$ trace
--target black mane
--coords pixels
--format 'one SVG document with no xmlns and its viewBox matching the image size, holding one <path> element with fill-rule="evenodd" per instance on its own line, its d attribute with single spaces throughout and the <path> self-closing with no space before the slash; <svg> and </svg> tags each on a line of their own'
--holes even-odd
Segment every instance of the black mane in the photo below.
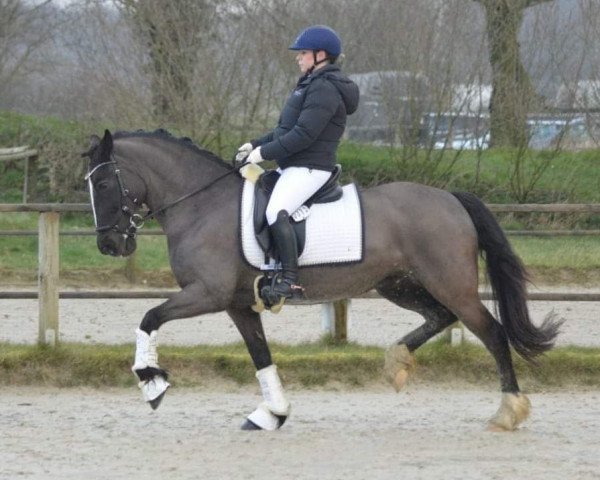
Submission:
<svg viewBox="0 0 600 480">
<path fill-rule="evenodd" d="M 133 132 L 129 131 L 118 131 L 113 134 L 113 139 L 136 137 L 155 138 L 172 142 L 177 144 L 205 157 L 214 162 L 215 162 L 230 169 L 234 168 L 227 162 L 226 162 L 214 153 L 198 146 L 188 137 L 176 137 L 166 130 L 161 128 L 154 131 L 150 131 L 138 130 Z"/>
</svg>

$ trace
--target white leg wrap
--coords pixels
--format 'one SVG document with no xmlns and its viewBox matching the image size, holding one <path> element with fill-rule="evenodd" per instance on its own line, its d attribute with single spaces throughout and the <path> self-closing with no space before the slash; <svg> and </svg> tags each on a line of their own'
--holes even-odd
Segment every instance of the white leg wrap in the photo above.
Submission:
<svg viewBox="0 0 600 480">
<path fill-rule="evenodd" d="M 131 371 L 139 377 L 137 372 L 148 367 L 159 368 L 157 348 L 158 344 L 157 339 L 158 330 L 152 331 L 150 335 L 140 329 L 136 329 L 136 344 L 135 361 Z M 142 397 L 145 402 L 152 402 L 164 394 L 170 385 L 162 375 L 155 375 L 152 379 L 138 382 L 138 385 L 142 393 Z M 159 402 L 152 408 L 156 408 L 160 402 Z"/>
<path fill-rule="evenodd" d="M 276 366 L 273 364 L 256 372 L 256 376 L 259 382 L 264 400 L 264 401 L 254 413 L 258 411 L 263 406 L 275 415 L 282 415 L 287 416 L 290 412 L 290 402 L 286 399 L 277 370 Z"/>
<path fill-rule="evenodd" d="M 131 371 L 141 370 L 150 367 L 158 368 L 157 337 L 158 331 L 156 330 L 152 331 L 150 335 L 138 328 L 136 331 L 136 344 L 135 361 Z"/>
<path fill-rule="evenodd" d="M 276 430 L 279 426 L 279 420 L 269 409 L 264 403 L 261 403 L 256 410 L 249 415 L 248 419 L 263 430 L 270 431 Z"/>
</svg>

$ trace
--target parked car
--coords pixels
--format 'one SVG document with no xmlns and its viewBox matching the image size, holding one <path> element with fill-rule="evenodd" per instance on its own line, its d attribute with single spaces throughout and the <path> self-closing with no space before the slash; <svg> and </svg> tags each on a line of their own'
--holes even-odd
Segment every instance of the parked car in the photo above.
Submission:
<svg viewBox="0 0 600 480">
<path fill-rule="evenodd" d="M 485 149 L 489 147 L 489 117 L 486 113 L 476 114 L 474 113 L 466 114 L 451 112 L 444 112 L 442 113 L 429 113 L 424 116 L 423 121 L 423 128 L 424 134 L 421 140 L 421 144 L 426 147 L 432 147 L 435 149 L 474 150 L 479 149 Z"/>
<path fill-rule="evenodd" d="M 598 138 L 593 135 L 592 128 L 583 116 L 571 118 L 529 118 L 528 123 L 529 147 L 538 150 L 560 148 L 567 150 L 574 150 L 590 148 L 598 148 Z"/>
<path fill-rule="evenodd" d="M 469 134 L 464 134 L 456 135 L 447 140 L 440 140 L 434 143 L 433 148 L 436 149 L 469 150 L 484 150 L 489 148 L 490 134 L 488 132 L 482 136 L 477 136 Z"/>
<path fill-rule="evenodd" d="M 469 150 L 488 149 L 490 144 L 489 119 L 485 117 L 445 114 L 430 114 L 430 118 L 426 119 L 427 131 L 423 144 L 438 149 Z M 527 124 L 528 147 L 535 150 L 541 150 L 559 148 L 570 150 L 598 147 L 598 139 L 591 133 L 591 129 L 584 117 L 565 117 L 541 115 L 529 117 Z"/>
</svg>

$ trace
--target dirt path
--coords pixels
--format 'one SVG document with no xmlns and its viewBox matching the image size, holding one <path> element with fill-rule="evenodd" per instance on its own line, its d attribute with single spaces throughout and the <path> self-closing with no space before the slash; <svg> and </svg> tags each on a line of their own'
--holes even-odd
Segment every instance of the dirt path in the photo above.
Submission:
<svg viewBox="0 0 600 480">
<path fill-rule="evenodd" d="M 289 422 L 278 432 L 241 432 L 237 428 L 259 400 L 257 389 L 231 389 L 227 391 L 171 390 L 158 410 L 152 413 L 133 390 L 113 390 L 14 388 L 4 389 L 0 398 L 0 479 L 167 479 L 344 479 L 459 479 L 463 480 L 521 478 L 552 480 L 600 478 L 600 416 L 598 412 L 600 393 L 588 391 L 531 394 L 532 416 L 518 432 L 500 434 L 484 431 L 485 422 L 498 407 L 499 395 L 489 391 L 442 388 L 428 385 L 412 385 L 406 392 L 395 394 L 387 389 L 349 392 L 323 391 L 289 391 L 293 409 Z"/>
<path fill-rule="evenodd" d="M 148 309 L 161 303 L 160 299 L 147 300 L 60 300 L 60 333 L 62 341 L 109 344 L 130 343 L 134 342 L 134 331 Z M 386 347 L 422 323 L 420 315 L 399 308 L 384 299 L 354 299 L 352 303 L 348 328 L 349 339 L 358 343 Z M 548 313 L 553 312 L 560 318 L 565 318 L 565 323 L 556 345 L 575 345 L 600 347 L 600 302 L 530 302 L 530 311 L 535 322 L 541 322 Z M 169 322 L 161 328 L 159 339 L 161 344 L 193 345 L 198 344 L 221 344 L 240 341 L 241 337 L 226 314 L 222 313 Z M 323 333 L 320 306 L 296 307 L 288 306 L 278 315 L 267 313 L 262 317 L 269 340 L 290 344 L 318 340 Z M 0 342 L 36 343 L 38 334 L 38 300 L 0 300 Z M 476 340 L 471 334 L 466 334 L 469 340 Z"/>
</svg>

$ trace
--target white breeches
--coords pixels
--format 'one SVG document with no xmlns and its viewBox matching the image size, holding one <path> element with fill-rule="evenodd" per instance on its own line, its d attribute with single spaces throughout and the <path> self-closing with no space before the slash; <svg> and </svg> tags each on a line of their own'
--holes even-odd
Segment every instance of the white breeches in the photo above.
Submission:
<svg viewBox="0 0 600 480">
<path fill-rule="evenodd" d="M 269 226 L 276 222 L 278 213 L 282 210 L 286 210 L 290 216 L 309 198 L 322 187 L 331 176 L 331 172 L 303 167 L 289 167 L 283 170 L 278 170 L 281 175 L 276 183 L 268 205 L 266 211 L 266 216 Z"/>
</svg>

